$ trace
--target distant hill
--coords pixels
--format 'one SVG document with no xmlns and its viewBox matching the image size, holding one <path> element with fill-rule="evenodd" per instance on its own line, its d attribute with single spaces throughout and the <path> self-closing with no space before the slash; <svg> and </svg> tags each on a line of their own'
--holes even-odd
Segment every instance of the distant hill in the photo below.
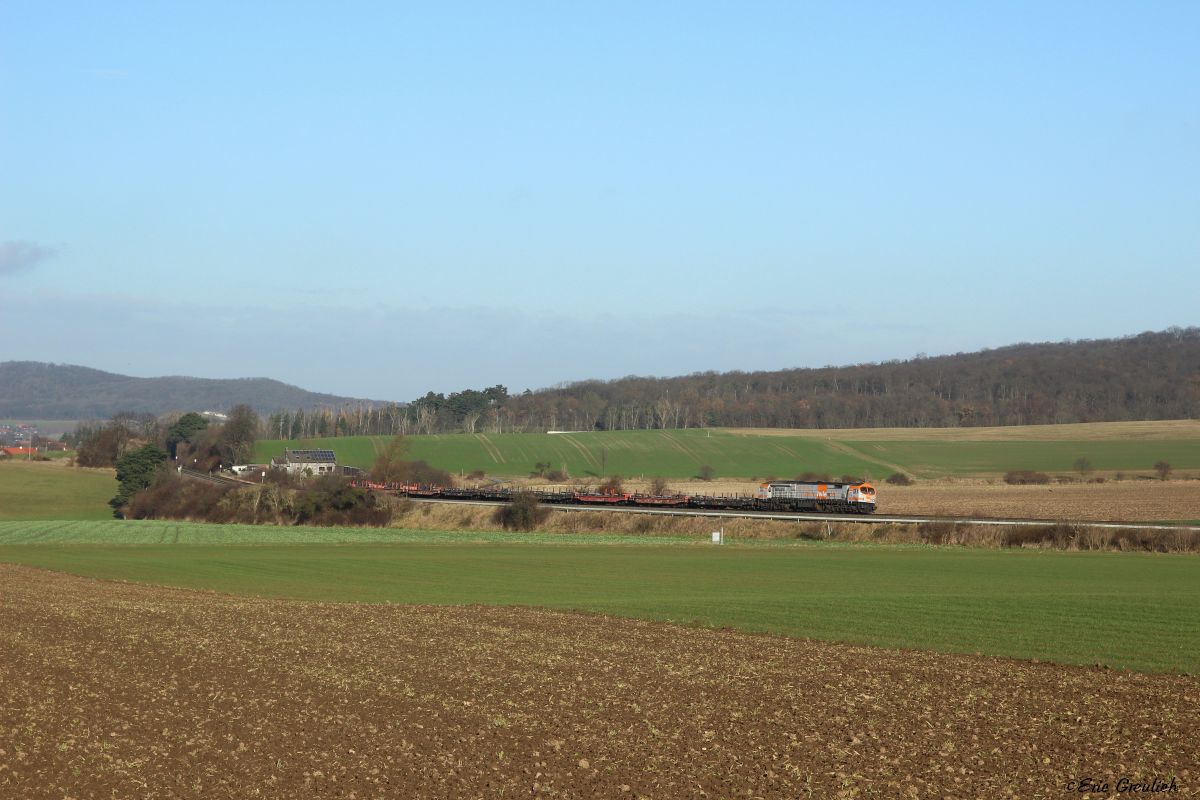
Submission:
<svg viewBox="0 0 1200 800">
<path fill-rule="evenodd" d="M 343 435 L 391 435 L 395 433 L 512 433 L 525 432 L 708 428 L 966 428 L 1062 423 L 1200 419 L 1200 328 L 1188 327 L 1112 339 L 1014 345 L 979 352 L 852 365 L 753 372 L 701 373 L 672 378 L 629 377 L 608 381 L 586 381 L 510 396 L 503 386 L 444 395 L 431 393 L 402 407 L 381 408 L 366 412 L 278 413 L 267 423 L 270 431 L 285 431 L 293 438 L 323 437 L 336 430 Z"/>
<path fill-rule="evenodd" d="M 1188 327 L 1111 339 L 1016 344 L 991 350 L 889 362 L 763 372 L 703 373 L 671 378 L 628 377 L 612 381 L 587 381 L 512 397 L 505 404 L 507 430 L 571 430 L 711 427 L 813 428 L 908 427 L 971 427 L 1060 423 L 1200 418 L 1200 328 Z"/>
<path fill-rule="evenodd" d="M 207 379 L 184 377 L 135 378 L 79 366 L 22 361 L 0 362 L 0 418 L 48 419 L 106 419 L 122 411 L 159 414 L 184 410 L 226 410 L 237 404 L 248 404 L 263 416 L 285 409 L 311 409 L 352 405 L 383 405 L 379 402 L 312 392 L 276 380 L 261 378 L 229 379 Z"/>
</svg>

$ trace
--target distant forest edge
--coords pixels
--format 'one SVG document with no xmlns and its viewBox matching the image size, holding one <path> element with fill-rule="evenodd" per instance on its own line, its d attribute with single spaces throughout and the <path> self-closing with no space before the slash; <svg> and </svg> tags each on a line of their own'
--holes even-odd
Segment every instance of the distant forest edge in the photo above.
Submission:
<svg viewBox="0 0 1200 800">
<path fill-rule="evenodd" d="M 312 392 L 275 380 L 263 378 L 227 379 L 205 379 L 189 377 L 135 378 L 80 366 L 23 361 L 0 362 L 0 419 L 79 420 L 106 419 L 123 412 L 158 415 L 187 410 L 225 411 L 244 403 L 263 415 L 286 409 L 336 408 L 366 404 L 383 405 L 379 402 Z"/>
<path fill-rule="evenodd" d="M 265 432 L 269 438 L 288 439 L 356 435 L 531 432 L 702 428 L 886 428 L 973 427 L 1200 418 L 1200 328 L 1188 327 L 1115 339 L 1016 345 L 981 352 L 849 366 L 762 372 L 702 373 L 672 378 L 629 377 L 610 381 L 586 381 L 510 396 L 504 385 L 443 395 L 431 393 L 405 406 L 286 412 L 270 415 Z"/>
<path fill-rule="evenodd" d="M 486 433 L 707 428 L 896 428 L 971 427 L 1198 418 L 1200 414 L 1200 327 L 1187 327 L 1112 339 L 1014 345 L 980 352 L 845 366 L 752 372 L 707 372 L 672 378 L 630 377 L 607 381 L 590 380 L 511 395 L 503 385 L 443 394 L 431 392 L 409 403 L 387 403 L 314 393 L 269 379 L 132 378 L 80 367 L 24 362 L 0 362 L 0 418 L 101 419 L 123 412 L 160 414 L 191 409 L 224 410 L 245 403 L 266 418 L 264 436 L 279 439 L 397 434 Z"/>
</svg>

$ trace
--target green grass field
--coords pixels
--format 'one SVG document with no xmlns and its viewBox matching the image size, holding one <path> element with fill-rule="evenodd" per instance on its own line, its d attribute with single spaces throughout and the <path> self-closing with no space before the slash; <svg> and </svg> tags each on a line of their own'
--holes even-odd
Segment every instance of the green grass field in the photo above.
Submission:
<svg viewBox="0 0 1200 800">
<path fill-rule="evenodd" d="M 1138 441 L 956 442 L 854 442 L 867 455 L 904 465 L 914 476 L 933 477 L 1005 472 L 1011 469 L 1024 469 L 1047 472 L 1072 472 L 1075 461 L 1081 457 L 1089 458 L 1095 470 L 1151 473 L 1153 464 L 1161 460 L 1172 464 L 1175 470 L 1200 469 L 1200 441 Z"/>
<path fill-rule="evenodd" d="M 815 435 L 789 436 L 695 429 L 554 434 L 453 434 L 409 437 L 408 456 L 455 473 L 482 470 L 489 475 L 527 476 L 540 461 L 579 477 L 618 474 L 624 476 L 660 476 L 679 479 L 695 476 L 703 463 L 712 466 L 719 478 L 792 477 L 807 471 L 864 476 L 878 480 L 900 469 L 921 478 L 1001 473 L 1016 469 L 1071 473 L 1077 458 L 1088 457 L 1095 470 L 1151 472 L 1154 463 L 1164 459 L 1178 471 L 1200 469 L 1200 439 L 1092 439 L 1037 441 L 917 441 L 861 438 L 825 439 Z M 263 462 L 282 453 L 284 446 L 334 449 L 340 463 L 369 468 L 388 437 L 338 437 L 285 442 L 276 440 L 258 442 L 254 457 Z"/>
<path fill-rule="evenodd" d="M 409 437 L 408 458 L 423 460 L 454 473 L 481 469 L 489 474 L 528 475 L 538 462 L 550 463 L 555 470 L 565 465 L 571 475 L 580 477 L 619 474 L 627 476 L 648 475 L 682 478 L 696 475 L 702 464 L 712 465 L 720 476 L 796 475 L 812 463 L 841 473 L 862 472 L 873 466 L 867 459 L 841 453 L 824 443 L 806 440 L 775 440 L 696 430 L 677 431 L 671 430 L 555 434 L 456 434 Z M 344 437 L 333 439 L 304 440 L 303 446 L 333 448 L 340 462 L 369 468 L 378 452 L 389 440 L 385 437 Z M 260 441 L 255 456 L 263 460 L 283 453 L 284 441 Z M 299 447 L 302 443 L 286 443 L 290 447 Z"/>
<path fill-rule="evenodd" d="M 43 462 L 26 462 L 19 460 L 0 461 L 0 520 L 56 519 L 61 520 L 97 520 L 110 519 L 113 513 L 106 502 L 116 494 L 117 484 L 112 474 L 104 471 L 74 469 L 63 465 Z"/>
<path fill-rule="evenodd" d="M 982 653 L 1152 671 L 1200 672 L 1200 558 L 1138 554 L 997 551 L 912 547 L 732 544 L 720 548 L 694 540 L 644 540 L 598 535 L 582 538 L 537 534 L 522 535 L 220 526 L 179 523 L 0 523 L 0 560 L 102 578 L 205 589 L 247 595 L 327 601 L 457 604 L 521 604 L 885 646 Z"/>
</svg>

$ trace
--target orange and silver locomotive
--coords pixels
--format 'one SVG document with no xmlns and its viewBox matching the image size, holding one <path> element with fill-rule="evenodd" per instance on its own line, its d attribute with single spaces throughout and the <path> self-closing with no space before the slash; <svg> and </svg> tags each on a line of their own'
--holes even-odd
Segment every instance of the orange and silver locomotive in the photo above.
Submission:
<svg viewBox="0 0 1200 800">
<path fill-rule="evenodd" d="M 876 506 L 875 488 L 866 482 L 852 483 L 796 481 L 774 481 L 761 484 L 756 494 L 760 507 L 784 511 L 805 511 L 839 513 L 873 513 Z"/>
</svg>

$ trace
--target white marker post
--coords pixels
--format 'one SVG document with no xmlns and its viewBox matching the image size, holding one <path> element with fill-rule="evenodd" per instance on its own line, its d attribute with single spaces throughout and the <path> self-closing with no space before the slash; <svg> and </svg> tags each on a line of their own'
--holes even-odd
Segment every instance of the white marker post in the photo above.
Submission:
<svg viewBox="0 0 1200 800">
<path fill-rule="evenodd" d="M 711 533 L 712 539 L 712 543 L 719 545 L 723 544 L 723 528 L 719 531 L 715 531 Z"/>
</svg>

